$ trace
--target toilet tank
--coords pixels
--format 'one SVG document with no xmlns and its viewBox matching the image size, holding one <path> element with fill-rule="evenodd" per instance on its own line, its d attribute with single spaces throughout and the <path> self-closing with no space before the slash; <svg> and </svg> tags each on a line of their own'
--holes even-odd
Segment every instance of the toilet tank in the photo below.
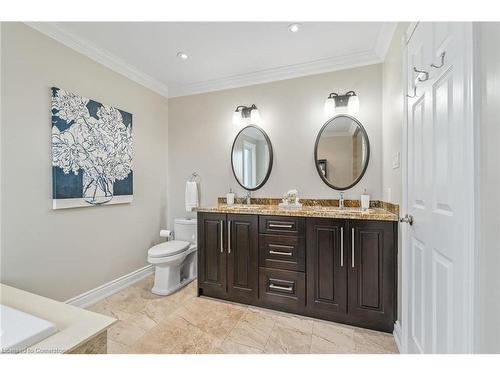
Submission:
<svg viewBox="0 0 500 375">
<path fill-rule="evenodd" d="M 187 241 L 197 245 L 197 220 L 195 219 L 178 218 L 174 220 L 174 232 L 175 240 Z"/>
</svg>

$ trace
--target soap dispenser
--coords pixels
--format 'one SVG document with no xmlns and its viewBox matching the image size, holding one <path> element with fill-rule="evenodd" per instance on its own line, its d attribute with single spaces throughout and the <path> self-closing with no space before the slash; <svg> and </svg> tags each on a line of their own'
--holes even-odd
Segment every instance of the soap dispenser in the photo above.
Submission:
<svg viewBox="0 0 500 375">
<path fill-rule="evenodd" d="M 229 205 L 234 205 L 235 195 L 231 188 L 230 189 L 226 196 L 226 204 Z"/>
<path fill-rule="evenodd" d="M 362 210 L 367 210 L 369 209 L 370 201 L 370 195 L 367 194 L 366 188 L 365 187 L 364 192 L 361 196 L 361 206 Z"/>
</svg>

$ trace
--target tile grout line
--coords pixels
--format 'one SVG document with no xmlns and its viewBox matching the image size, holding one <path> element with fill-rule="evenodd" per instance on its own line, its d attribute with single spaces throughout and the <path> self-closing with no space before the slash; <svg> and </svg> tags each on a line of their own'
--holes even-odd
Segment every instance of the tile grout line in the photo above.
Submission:
<svg viewBox="0 0 500 375">
<path fill-rule="evenodd" d="M 245 310 L 244 312 L 241 316 L 228 331 L 225 335 L 221 342 L 218 346 L 218 347 L 220 350 L 222 346 L 236 326 L 241 320 L 248 310 L 248 306 L 243 309 Z"/>
<path fill-rule="evenodd" d="M 187 323 L 188 327 L 192 327 L 206 333 L 196 322 L 191 322 L 178 313 L 180 309 L 185 308 L 191 303 L 196 302 L 197 297 L 191 294 L 191 290 L 184 290 L 185 294 L 171 300 L 159 298 L 158 299 L 148 298 L 143 292 L 149 292 L 147 285 L 142 287 L 135 283 L 119 292 L 125 297 L 123 302 L 120 297 L 115 304 L 108 300 L 116 293 L 86 308 L 91 311 L 93 306 L 101 305 L 106 312 L 100 314 L 110 315 L 123 323 L 128 327 L 133 326 L 137 328 L 141 334 L 132 344 L 114 340 L 108 336 L 107 340 L 124 348 L 134 350 L 134 346 L 150 331 L 157 330 L 162 321 L 154 314 L 148 314 L 146 308 L 150 303 L 154 304 L 158 301 L 158 306 L 162 306 L 162 301 L 173 304 L 168 306 L 165 318 L 169 320 L 172 316 L 177 316 Z M 229 340 L 231 335 L 249 312 L 255 311 L 269 314 L 272 320 L 272 324 L 262 349 L 242 343 L 237 343 L 243 347 L 264 352 L 269 349 L 271 338 L 277 327 L 283 325 L 279 322 L 281 317 L 288 318 L 293 317 L 312 322 L 308 353 L 312 353 L 312 343 L 315 335 L 329 343 L 337 345 L 337 340 L 317 335 L 316 332 L 323 323 L 344 327 L 343 324 L 308 318 L 295 314 L 277 312 L 270 309 L 256 307 L 240 304 L 233 304 L 243 308 L 241 316 L 232 323 L 229 329 L 219 336 L 212 334 L 213 339 L 221 342 L 212 347 L 211 351 L 219 349 Z M 353 330 L 363 334 L 365 332 L 374 338 L 368 340 L 364 339 L 362 344 L 353 336 L 354 351 L 359 351 L 364 344 L 370 344 L 374 347 L 371 352 L 377 352 L 392 353 L 382 336 L 389 335 L 367 329 L 357 328 Z M 141 305 L 139 310 L 134 312 L 127 311 L 128 303 L 137 302 Z M 148 329 L 142 327 L 141 317 L 151 320 L 154 326 Z M 284 329 L 306 334 L 306 332 L 287 326 L 284 321 Z M 233 305 L 224 301 L 208 298 L 218 303 Z M 126 319 L 119 319 L 120 313 L 131 317 Z M 143 294 L 135 295 L 138 290 Z M 132 302 L 129 297 L 134 298 Z"/>
<path fill-rule="evenodd" d="M 312 344 L 314 333 L 314 328 L 316 323 L 313 321 L 312 323 L 311 336 L 309 348 L 309 354 L 311 354 L 312 350 Z"/>
<path fill-rule="evenodd" d="M 274 331 L 276 324 L 276 319 L 273 318 L 273 326 L 270 331 L 270 334 L 269 334 L 263 349 L 263 353 L 266 353 L 265 350 L 266 350 L 267 346 L 269 343 L 269 341 L 271 337 L 273 331 Z M 267 353 L 267 354 L 271 354 L 269 353 Z"/>
</svg>

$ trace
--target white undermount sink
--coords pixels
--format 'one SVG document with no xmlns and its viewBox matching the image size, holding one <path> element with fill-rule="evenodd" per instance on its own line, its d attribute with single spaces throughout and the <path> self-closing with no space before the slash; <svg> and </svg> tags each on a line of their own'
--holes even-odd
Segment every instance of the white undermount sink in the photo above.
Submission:
<svg viewBox="0 0 500 375">
<path fill-rule="evenodd" d="M 1 353 L 18 353 L 56 333 L 57 329 L 53 323 L 18 310 L 2 304 L 0 304 L 0 345 Z"/>
</svg>

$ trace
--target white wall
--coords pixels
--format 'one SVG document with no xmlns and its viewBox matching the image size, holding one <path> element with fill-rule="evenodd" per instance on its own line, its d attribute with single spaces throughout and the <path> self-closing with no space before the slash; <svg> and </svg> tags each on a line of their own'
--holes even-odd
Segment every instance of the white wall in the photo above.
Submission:
<svg viewBox="0 0 500 375">
<path fill-rule="evenodd" d="M 476 23 L 475 27 L 477 44 L 476 55 L 477 67 L 480 74 L 476 81 L 479 85 L 478 89 L 480 109 L 479 113 L 478 142 L 478 202 L 479 222 L 477 234 L 479 242 L 477 277 L 478 284 L 476 289 L 479 294 L 477 300 L 478 305 L 479 335 L 478 350 L 483 353 L 500 353 L 500 243 L 499 239 L 500 227 L 500 201 L 498 197 L 500 190 L 500 111 L 500 23 Z"/>
<path fill-rule="evenodd" d="M 59 300 L 65 300 L 146 265 L 147 248 L 159 241 L 158 232 L 166 220 L 166 204 L 168 103 L 166 99 L 20 23 L 2 23 L 1 28 L 2 48 L 1 71 L 1 178 L 2 182 L 1 233 L 1 282 Z M 50 91 L 50 86 L 56 86 L 133 113 L 134 160 L 134 202 L 129 204 L 52 211 Z"/>
<path fill-rule="evenodd" d="M 402 190 L 401 167 L 397 168 L 393 168 L 393 157 L 399 152 L 401 156 L 402 146 L 402 129 L 404 121 L 404 88 L 402 50 L 402 39 L 409 25 L 408 23 L 399 23 L 392 40 L 383 65 L 383 123 L 382 132 L 383 146 L 382 179 L 383 194 L 384 200 L 399 204 L 401 204 L 402 194 Z"/>
<path fill-rule="evenodd" d="M 402 39 L 409 25 L 408 23 L 399 23 L 392 40 L 383 65 L 383 119 L 382 134 L 383 144 L 382 167 L 382 183 L 383 199 L 387 201 L 402 205 L 402 183 L 401 166 L 398 168 L 393 168 L 393 159 L 396 153 L 401 153 L 402 149 L 402 132 L 404 121 L 404 89 L 402 49 Z M 401 259 L 402 239 L 401 233 L 399 229 L 398 242 L 398 301 L 402 301 L 402 290 L 401 285 L 402 263 Z M 398 302 L 398 320 L 401 320 L 401 302 Z"/>
<path fill-rule="evenodd" d="M 297 188 L 302 198 L 337 198 L 339 193 L 324 184 L 317 173 L 313 160 L 314 144 L 318 132 L 326 120 L 323 114 L 324 101 L 331 91 L 343 93 L 354 89 L 360 98 L 360 112 L 357 116 L 366 129 L 369 137 L 371 148 L 370 162 L 365 175 L 358 185 L 346 193 L 347 198 L 358 199 L 365 187 L 374 199 L 382 199 L 382 66 L 379 64 L 358 68 L 209 93 L 169 99 L 169 224 L 174 217 L 195 216 L 184 211 L 184 193 L 185 181 L 194 170 L 201 176 L 201 205 L 215 205 L 219 196 L 223 196 L 231 187 L 240 196 L 244 196 L 244 191 L 234 179 L 231 168 L 230 153 L 232 143 L 239 129 L 231 124 L 232 114 L 237 105 L 257 104 L 264 122 L 262 126 L 270 138 L 274 153 L 274 162 L 272 172 L 266 184 L 252 195 L 258 197 L 279 197 L 287 190 Z"/>
</svg>

